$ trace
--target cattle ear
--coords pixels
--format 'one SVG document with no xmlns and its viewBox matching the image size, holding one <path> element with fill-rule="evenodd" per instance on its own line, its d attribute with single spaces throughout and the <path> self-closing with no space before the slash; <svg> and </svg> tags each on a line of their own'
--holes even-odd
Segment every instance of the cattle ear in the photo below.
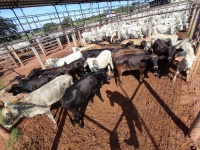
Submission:
<svg viewBox="0 0 200 150">
<path fill-rule="evenodd" d="M 183 57 L 179 57 L 181 56 L 177 57 L 176 56 L 175 60 L 180 61 L 184 60 L 183 59 Z"/>
<path fill-rule="evenodd" d="M 158 56 L 158 59 L 165 59 L 167 57 L 163 55 L 160 56 Z"/>
</svg>

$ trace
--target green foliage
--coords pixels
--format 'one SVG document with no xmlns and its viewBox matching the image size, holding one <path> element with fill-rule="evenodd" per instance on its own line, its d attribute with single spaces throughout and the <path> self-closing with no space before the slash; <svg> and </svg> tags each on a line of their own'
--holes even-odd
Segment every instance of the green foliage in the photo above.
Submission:
<svg viewBox="0 0 200 150">
<path fill-rule="evenodd" d="M 43 31 L 46 33 L 51 32 L 57 30 L 58 30 L 58 25 L 55 23 L 47 23 L 43 25 Z"/>
<path fill-rule="evenodd" d="M 2 38 L 0 38 L 0 43 L 4 43 L 7 42 L 21 38 L 21 37 L 17 32 L 17 27 L 13 22 L 13 20 L 5 18 L 4 18 L 0 16 L 0 35 L 2 36 L 6 36 Z"/>
<path fill-rule="evenodd" d="M 2 109 L 0 109 L 0 124 L 3 125 L 4 125 L 4 121 L 2 115 Z"/>
<path fill-rule="evenodd" d="M 3 82 L 4 81 L 0 80 L 0 89 L 4 88 L 3 87 Z"/>
<path fill-rule="evenodd" d="M 11 131 L 11 133 L 10 133 L 7 145 L 7 147 L 14 149 L 14 144 L 20 136 L 20 132 L 19 129 L 15 128 L 14 127 Z"/>
<path fill-rule="evenodd" d="M 62 27 L 64 28 L 72 26 L 71 25 L 72 24 L 73 26 L 73 21 L 71 17 L 65 17 L 62 21 Z M 70 23 L 71 21 L 71 24 Z"/>
</svg>

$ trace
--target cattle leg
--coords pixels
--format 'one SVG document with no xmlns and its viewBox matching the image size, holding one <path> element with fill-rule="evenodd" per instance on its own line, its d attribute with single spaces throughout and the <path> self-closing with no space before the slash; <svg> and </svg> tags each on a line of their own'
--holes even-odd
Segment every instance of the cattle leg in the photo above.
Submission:
<svg viewBox="0 0 200 150">
<path fill-rule="evenodd" d="M 190 71 L 191 70 L 187 69 L 186 74 L 186 82 L 190 81 L 189 80 L 189 77 L 188 79 Z"/>
<path fill-rule="evenodd" d="M 109 64 L 108 67 L 108 73 L 110 77 L 110 71 L 111 73 L 110 69 L 111 71 L 110 67 L 111 68 Z"/>
<path fill-rule="evenodd" d="M 98 88 L 95 93 L 96 93 L 97 97 L 103 102 L 104 102 L 104 100 L 101 95 L 100 90 L 100 88 Z"/>
<path fill-rule="evenodd" d="M 142 83 L 144 76 L 144 74 L 145 68 L 141 69 L 139 69 L 140 74 L 139 81 L 141 83 Z"/>
<path fill-rule="evenodd" d="M 80 109 L 80 116 L 79 117 L 82 125 L 84 128 L 84 117 L 85 113 L 88 103 L 87 101 L 86 103 L 82 103 L 82 105 Z"/>
<path fill-rule="evenodd" d="M 177 71 L 173 79 L 173 81 L 175 81 L 177 76 L 179 73 L 179 71 Z"/>
<path fill-rule="evenodd" d="M 79 127 L 83 128 L 84 124 L 81 122 L 80 121 L 80 115 L 79 108 L 77 107 L 72 109 L 71 110 L 72 114 L 73 112 L 74 117 L 74 121 L 77 125 L 78 124 Z"/>
<path fill-rule="evenodd" d="M 50 111 L 50 109 L 48 109 L 48 112 L 47 110 L 46 114 L 49 118 L 54 124 L 57 129 L 57 124 L 53 116 Z"/>
</svg>

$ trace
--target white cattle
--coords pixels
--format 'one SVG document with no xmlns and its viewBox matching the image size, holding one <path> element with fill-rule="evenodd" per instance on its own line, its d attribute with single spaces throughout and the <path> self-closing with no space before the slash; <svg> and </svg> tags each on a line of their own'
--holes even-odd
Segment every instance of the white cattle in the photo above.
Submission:
<svg viewBox="0 0 200 150">
<path fill-rule="evenodd" d="M 22 54 L 24 51 L 25 50 L 29 50 L 29 47 L 27 46 L 30 46 L 30 42 L 29 41 L 25 41 L 23 42 L 17 43 L 12 45 L 12 48 L 15 50 L 19 50 Z"/>
<path fill-rule="evenodd" d="M 174 34 L 176 31 L 176 25 L 157 25 L 153 27 L 153 35 L 160 34 Z"/>
<path fill-rule="evenodd" d="M 151 44 L 152 46 L 154 42 L 158 39 L 159 39 L 165 40 L 170 39 L 173 47 L 174 46 L 177 44 L 178 37 L 179 36 L 175 34 L 169 35 L 171 34 L 155 34 L 157 35 L 152 35 L 151 38 Z"/>
<path fill-rule="evenodd" d="M 186 71 L 186 81 L 190 81 L 188 79 L 188 75 L 189 75 L 191 68 L 192 70 L 192 65 L 195 59 L 194 51 L 192 47 L 192 42 L 187 41 L 189 40 L 185 40 L 180 44 L 179 48 L 183 49 L 185 51 L 179 52 L 178 53 L 179 56 L 174 60 L 177 60 L 177 67 L 175 75 L 173 79 L 173 81 L 175 81 L 177 76 L 178 75 L 180 70 Z"/>
<path fill-rule="evenodd" d="M 69 64 L 74 61 L 80 58 L 82 58 L 82 53 L 80 52 L 75 52 L 63 58 L 49 58 L 46 60 L 46 64 L 51 67 L 53 68 L 56 67 L 62 66 L 65 64 L 63 63 Z"/>
<path fill-rule="evenodd" d="M 2 115 L 6 125 L 5 127 L 10 128 L 15 123 L 22 117 L 24 116 L 28 117 L 32 117 L 36 115 L 43 114 L 45 113 L 51 120 L 54 124 L 54 125 L 58 125 L 57 124 L 52 115 L 50 110 L 50 106 L 54 103 L 60 100 L 60 99 L 63 95 L 66 89 L 67 88 L 73 84 L 72 77 L 69 75 L 63 75 L 56 77 L 56 78 L 40 88 L 32 92 L 24 97 L 19 101 L 13 104 L 10 104 L 6 103 L 4 108 L 2 110 Z"/>
<path fill-rule="evenodd" d="M 85 67 L 88 65 L 91 71 L 94 71 L 92 72 L 99 70 L 97 69 L 102 69 L 107 67 L 108 65 L 109 76 L 110 74 L 110 65 L 113 71 L 114 68 L 111 54 L 111 51 L 107 50 L 105 50 L 103 51 L 95 58 L 87 58 L 87 59 L 84 64 L 84 68 Z"/>
</svg>

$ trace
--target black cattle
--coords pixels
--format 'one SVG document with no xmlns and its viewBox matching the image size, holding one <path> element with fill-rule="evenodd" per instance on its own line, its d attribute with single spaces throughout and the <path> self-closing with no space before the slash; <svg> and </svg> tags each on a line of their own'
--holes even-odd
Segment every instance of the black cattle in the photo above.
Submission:
<svg viewBox="0 0 200 150">
<path fill-rule="evenodd" d="M 159 57 L 158 65 L 159 69 L 158 68 L 159 72 L 159 73 L 160 78 L 163 74 L 164 72 L 164 68 L 165 70 L 166 68 L 167 63 L 171 60 L 176 51 L 175 47 L 171 45 L 171 41 L 167 41 L 159 39 L 158 39 L 153 43 L 152 47 L 153 49 L 153 53 L 158 55 Z"/>
<path fill-rule="evenodd" d="M 98 97 L 99 97 L 101 101 L 104 101 L 101 96 L 100 91 L 101 86 L 104 82 L 105 81 L 110 80 L 110 78 L 107 74 L 103 69 L 101 69 L 96 72 L 93 72 L 89 73 L 71 86 L 67 89 L 66 90 L 63 96 L 60 101 L 61 102 L 61 106 L 67 110 L 71 111 L 73 114 L 75 119 L 73 120 L 69 114 L 68 115 L 70 119 L 70 120 L 74 125 L 74 122 L 78 124 L 81 127 L 85 126 L 83 120 L 86 108 L 88 104 L 89 100 L 93 98 L 95 94 L 96 93 Z"/>
<path fill-rule="evenodd" d="M 39 88 L 47 83 L 52 80 L 52 79 L 48 77 L 38 76 L 40 77 L 36 77 L 29 80 L 29 81 L 18 84 L 13 84 L 11 88 L 7 91 L 10 93 L 13 93 L 14 96 L 20 93 L 26 92 L 24 93 L 29 93 Z"/>
<path fill-rule="evenodd" d="M 44 70 L 36 69 L 32 70 L 28 76 L 28 78 L 26 79 L 20 79 L 22 78 L 18 76 L 14 78 L 21 84 L 13 84 L 10 90 L 7 91 L 14 94 L 12 95 L 16 95 L 23 92 L 29 93 L 39 88 L 47 83 L 56 77 L 61 75 L 68 74 L 72 76 L 73 77 L 73 81 L 75 82 L 78 80 L 76 76 L 82 77 L 85 74 L 83 65 L 85 60 L 82 58 L 79 59 L 69 64 L 64 64 L 63 66 L 49 69 Z"/>
<path fill-rule="evenodd" d="M 141 50 L 136 50 L 138 51 L 133 51 L 130 53 L 126 54 L 122 54 L 118 56 L 113 57 L 114 69 L 115 70 L 114 73 L 117 84 L 120 82 L 122 83 L 122 73 L 126 71 L 133 70 L 139 70 L 140 72 L 140 76 L 139 80 L 141 84 L 144 75 L 144 71 L 152 69 L 155 75 L 157 75 L 157 71 L 158 67 L 157 63 L 158 61 L 158 57 L 156 54 L 152 54 L 147 51 Z"/>
</svg>

